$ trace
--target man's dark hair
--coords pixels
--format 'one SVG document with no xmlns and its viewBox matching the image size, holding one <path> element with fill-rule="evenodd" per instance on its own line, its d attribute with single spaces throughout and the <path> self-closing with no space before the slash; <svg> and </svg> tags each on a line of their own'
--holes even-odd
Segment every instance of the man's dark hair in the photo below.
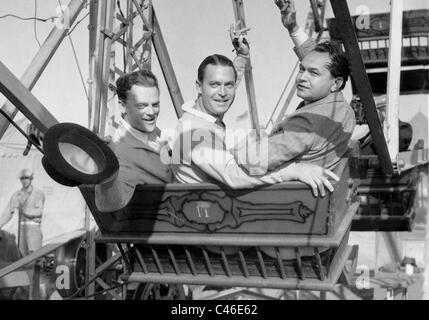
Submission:
<svg viewBox="0 0 429 320">
<path fill-rule="evenodd" d="M 218 54 L 214 54 L 205 58 L 201 63 L 198 68 L 197 78 L 199 82 L 202 82 L 204 77 L 204 73 L 207 66 L 208 65 L 213 65 L 228 66 L 230 67 L 234 70 L 235 80 L 237 79 L 237 74 L 233 63 L 230 59 L 225 56 Z"/>
<path fill-rule="evenodd" d="M 127 94 L 128 90 L 130 90 L 133 85 L 139 85 L 145 87 L 156 87 L 159 91 L 158 81 L 155 75 L 151 71 L 144 69 L 127 74 L 122 76 L 117 79 L 116 84 L 116 91 L 119 101 L 126 102 L 127 98 Z"/>
<path fill-rule="evenodd" d="M 349 64 L 345 53 L 342 49 L 338 43 L 331 42 L 327 41 L 327 42 L 318 43 L 313 50 L 317 52 L 324 52 L 328 53 L 331 60 L 331 62 L 328 66 L 328 69 L 333 77 L 335 78 L 339 77 L 343 78 L 343 83 L 339 90 L 341 90 L 344 88 L 349 76 L 351 72 Z"/>
</svg>

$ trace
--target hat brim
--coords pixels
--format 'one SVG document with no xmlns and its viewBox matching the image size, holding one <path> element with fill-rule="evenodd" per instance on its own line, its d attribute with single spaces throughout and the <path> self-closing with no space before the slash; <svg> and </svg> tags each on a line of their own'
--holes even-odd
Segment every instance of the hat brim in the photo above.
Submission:
<svg viewBox="0 0 429 320">
<path fill-rule="evenodd" d="M 118 173 L 119 163 L 117 158 L 111 149 L 95 134 L 86 128 L 76 124 L 70 123 L 61 123 L 55 125 L 48 129 L 44 136 L 43 147 L 45 154 L 44 166 L 49 175 L 57 182 L 68 186 L 75 183 L 80 184 L 98 184 L 109 180 Z M 77 165 L 73 165 L 70 161 L 70 154 L 66 155 L 60 146 L 67 145 L 72 147 L 70 150 L 78 155 L 80 151 L 95 164 L 96 169 L 90 172 L 84 170 Z M 72 159 L 75 154 L 71 155 Z"/>
<path fill-rule="evenodd" d="M 42 164 L 44 168 L 47 173 L 53 180 L 62 185 L 71 187 L 78 186 L 80 183 L 76 181 L 72 180 L 66 178 L 56 170 L 55 169 L 49 162 L 46 157 L 45 155 L 42 159 Z"/>
</svg>

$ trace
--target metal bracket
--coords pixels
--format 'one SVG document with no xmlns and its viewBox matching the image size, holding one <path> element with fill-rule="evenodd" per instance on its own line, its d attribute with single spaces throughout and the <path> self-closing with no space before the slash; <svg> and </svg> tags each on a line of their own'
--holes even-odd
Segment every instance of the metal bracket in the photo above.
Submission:
<svg viewBox="0 0 429 320">
<path fill-rule="evenodd" d="M 429 163 L 429 155 L 428 148 L 423 149 L 419 149 L 410 151 L 403 152 L 399 152 L 396 157 L 396 168 L 399 175 L 401 172 L 409 170 L 419 166 L 421 166 Z"/>
<path fill-rule="evenodd" d="M 113 38 L 115 35 L 116 34 L 111 31 L 106 29 L 101 29 L 100 32 L 104 34 L 107 37 L 111 39 L 113 39 Z"/>
</svg>

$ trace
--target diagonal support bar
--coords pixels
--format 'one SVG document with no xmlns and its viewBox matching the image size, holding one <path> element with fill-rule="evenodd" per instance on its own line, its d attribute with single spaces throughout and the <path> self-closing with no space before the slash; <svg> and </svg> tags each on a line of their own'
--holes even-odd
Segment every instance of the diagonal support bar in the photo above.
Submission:
<svg viewBox="0 0 429 320">
<path fill-rule="evenodd" d="M 64 28 L 60 29 L 56 25 L 51 31 L 42 46 L 32 60 L 25 71 L 20 80 L 24 86 L 31 90 L 37 82 L 50 60 L 63 40 L 67 35 L 69 31 L 69 28 Z M 82 10 L 87 0 L 71 0 L 67 10 L 70 25 L 72 25 Z M 1 109 L 12 119 L 15 117 L 18 111 L 11 102 L 6 102 Z M 9 121 L 1 116 L 0 118 L 0 139 L 1 139 L 9 126 Z"/>
<path fill-rule="evenodd" d="M 152 14 L 154 32 L 153 39 L 153 43 L 159 63 L 161 67 L 164 77 L 166 81 L 169 92 L 176 112 L 177 117 L 180 118 L 183 114 L 182 106 L 184 102 L 177 79 L 175 75 L 173 67 L 164 41 L 158 20 L 154 8 Z"/>
<path fill-rule="evenodd" d="M 248 102 L 249 110 L 251 125 L 252 129 L 255 129 L 258 137 L 260 136 L 260 128 L 257 110 L 254 82 L 253 79 L 252 68 L 250 59 L 249 57 L 249 61 L 245 69 L 245 75 L 244 73 Z M 241 21 L 241 27 L 246 29 L 246 24 L 245 20 L 243 2 L 242 0 L 232 0 L 234 9 L 235 18 L 236 22 Z"/>
<path fill-rule="evenodd" d="M 341 33 L 342 39 L 351 67 L 353 78 L 355 84 L 363 105 L 364 111 L 371 133 L 375 150 L 379 158 L 382 169 L 386 174 L 393 174 L 393 167 L 381 125 L 378 116 L 372 91 L 360 52 L 354 27 L 350 14 L 347 2 L 343 0 L 331 0 L 331 4 L 338 28 L 342 31 Z"/>
<path fill-rule="evenodd" d="M 4 64 L 0 62 L 0 91 L 10 102 L 14 104 L 16 108 L 28 118 L 42 133 L 46 132 L 48 128 L 58 123 L 57 119 L 43 106 L 40 102 L 10 71 Z"/>
</svg>

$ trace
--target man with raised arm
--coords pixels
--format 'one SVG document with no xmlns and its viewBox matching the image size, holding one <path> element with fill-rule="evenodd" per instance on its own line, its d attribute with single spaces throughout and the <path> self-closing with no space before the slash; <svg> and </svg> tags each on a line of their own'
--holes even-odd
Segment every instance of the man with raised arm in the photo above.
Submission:
<svg viewBox="0 0 429 320">
<path fill-rule="evenodd" d="M 294 112 L 277 124 L 268 138 L 268 143 L 261 143 L 254 135 L 250 135 L 247 140 L 236 146 L 234 153 L 236 160 L 246 172 L 255 173 L 269 172 L 290 163 L 313 163 L 332 170 L 349 151 L 349 143 L 355 124 L 355 118 L 353 110 L 345 100 L 342 91 L 350 73 L 350 68 L 345 54 L 339 46 L 331 42 L 326 42 L 317 44 L 297 25 L 295 8 L 293 0 L 275 0 L 276 5 L 280 8 L 282 23 L 288 30 L 295 45 L 294 49 L 300 60 L 299 72 L 296 78 L 297 94 L 303 100 Z"/>
<path fill-rule="evenodd" d="M 338 179 L 332 172 L 315 165 L 307 164 L 291 163 L 279 170 L 273 170 L 270 174 L 253 177 L 246 173 L 236 162 L 233 155 L 225 147 L 225 125 L 223 121 L 224 116 L 234 101 L 237 84 L 242 75 L 243 68 L 236 68 L 237 59 L 246 59 L 249 49 L 240 35 L 234 43 L 238 55 L 234 63 L 225 56 L 218 54 L 210 55 L 203 60 L 198 68 L 196 86 L 198 95 L 194 103 L 183 107 L 184 113 L 176 128 L 176 133 L 172 148 L 172 166 L 176 181 L 182 183 L 205 183 L 210 182 L 220 184 L 232 188 L 240 188 L 279 183 L 292 180 L 299 180 L 312 186 L 314 194 L 318 195 L 318 189 L 323 196 L 325 186 L 332 192 L 333 188 L 327 177 Z"/>
</svg>

